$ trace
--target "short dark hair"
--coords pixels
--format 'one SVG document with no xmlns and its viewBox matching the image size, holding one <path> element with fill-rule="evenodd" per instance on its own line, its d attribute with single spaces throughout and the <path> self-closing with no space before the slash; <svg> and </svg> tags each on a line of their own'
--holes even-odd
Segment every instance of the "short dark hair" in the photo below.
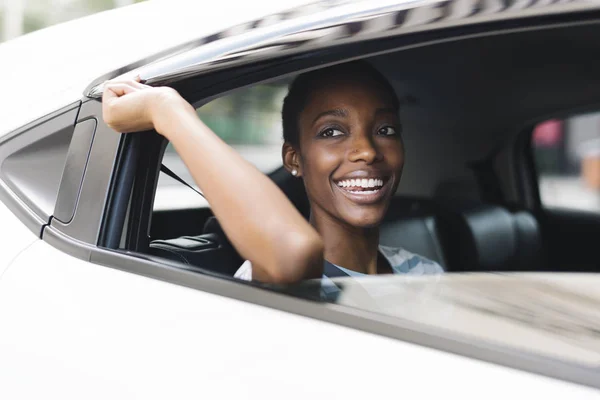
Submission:
<svg viewBox="0 0 600 400">
<path fill-rule="evenodd" d="M 284 99 L 282 111 L 283 135 L 284 141 L 296 146 L 299 144 L 299 116 L 306 106 L 310 96 L 316 85 L 325 81 L 330 77 L 357 77 L 374 81 L 378 85 L 389 94 L 393 106 L 397 111 L 399 108 L 399 100 L 393 88 L 387 79 L 376 69 L 372 65 L 365 61 L 354 61 L 346 63 L 311 71 L 298 75 L 292 82 L 289 87 L 288 93 Z"/>
</svg>

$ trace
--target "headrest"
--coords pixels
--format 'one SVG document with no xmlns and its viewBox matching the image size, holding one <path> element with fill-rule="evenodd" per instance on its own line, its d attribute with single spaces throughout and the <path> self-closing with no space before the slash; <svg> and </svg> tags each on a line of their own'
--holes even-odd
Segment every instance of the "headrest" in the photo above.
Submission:
<svg viewBox="0 0 600 400">
<path fill-rule="evenodd" d="M 477 205 L 449 212 L 440 220 L 440 230 L 443 236 L 443 241 L 447 248 L 449 263 L 453 270 L 476 271 L 491 271 L 532 270 L 539 264 L 541 253 L 541 247 L 537 222 L 531 215 L 525 212 L 513 213 L 499 206 L 483 205 Z"/>
<path fill-rule="evenodd" d="M 543 248 L 541 239 L 541 235 L 538 223 L 534 216 L 527 212 L 520 211 L 513 214 L 518 238 L 517 258 L 518 264 L 515 266 L 520 270 L 539 270 L 540 267 L 544 267 Z"/>
</svg>

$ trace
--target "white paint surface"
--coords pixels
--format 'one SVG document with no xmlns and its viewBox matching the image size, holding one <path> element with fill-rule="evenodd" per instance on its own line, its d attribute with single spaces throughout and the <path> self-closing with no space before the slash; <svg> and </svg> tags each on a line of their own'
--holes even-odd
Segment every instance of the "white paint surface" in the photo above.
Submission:
<svg viewBox="0 0 600 400">
<path fill-rule="evenodd" d="M 18 254 L 39 239 L 9 210 L 7 206 L 0 202 L 0 280 L 5 270 Z M 3 324 L 0 320 L 0 326 Z"/>
<path fill-rule="evenodd" d="M 531 398 L 557 399 L 597 398 L 598 392 L 583 387 L 469 359 L 334 325 L 174 285 L 84 262 L 64 254 L 40 240 L 18 257 L 0 280 L 0 399 L 77 399 L 254 398 L 261 399 L 372 398 L 376 399 L 405 397 L 482 399 Z"/>
</svg>

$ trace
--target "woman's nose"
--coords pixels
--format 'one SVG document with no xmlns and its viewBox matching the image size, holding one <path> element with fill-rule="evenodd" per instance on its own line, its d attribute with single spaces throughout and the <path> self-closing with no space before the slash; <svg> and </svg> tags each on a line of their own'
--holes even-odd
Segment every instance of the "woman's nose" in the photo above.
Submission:
<svg viewBox="0 0 600 400">
<path fill-rule="evenodd" d="M 372 135 L 358 135 L 352 142 L 352 147 L 350 151 L 349 158 L 350 162 L 355 162 L 362 161 L 368 164 L 381 160 L 382 155 L 377 148 L 373 140 L 374 139 Z"/>
</svg>

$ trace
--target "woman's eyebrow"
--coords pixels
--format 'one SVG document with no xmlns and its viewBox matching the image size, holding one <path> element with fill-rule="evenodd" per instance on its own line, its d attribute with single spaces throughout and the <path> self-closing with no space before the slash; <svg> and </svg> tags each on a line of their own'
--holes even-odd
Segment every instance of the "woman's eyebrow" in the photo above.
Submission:
<svg viewBox="0 0 600 400">
<path fill-rule="evenodd" d="M 333 110 L 329 110 L 319 113 L 313 121 L 313 125 L 314 125 L 316 121 L 323 117 L 328 115 L 338 117 L 347 117 L 348 115 L 348 111 L 344 109 L 331 109 Z"/>
</svg>

